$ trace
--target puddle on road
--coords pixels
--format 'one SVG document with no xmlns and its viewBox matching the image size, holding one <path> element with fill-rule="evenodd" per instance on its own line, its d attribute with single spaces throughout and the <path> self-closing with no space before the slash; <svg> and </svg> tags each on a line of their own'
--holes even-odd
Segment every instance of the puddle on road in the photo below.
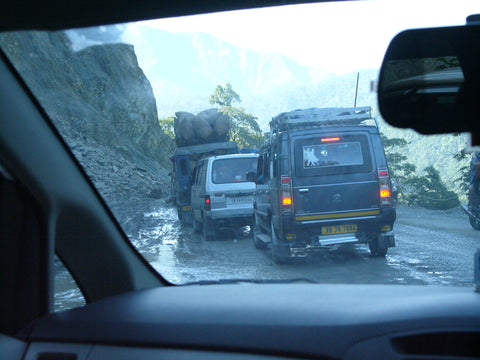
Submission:
<svg viewBox="0 0 480 360">
<path fill-rule="evenodd" d="M 274 265 L 269 249 L 262 251 L 255 248 L 248 228 L 241 229 L 221 228 L 219 232 L 217 241 L 204 241 L 202 234 L 195 234 L 191 228 L 185 228 L 180 225 L 175 208 L 166 206 L 160 201 L 150 204 L 151 208 L 145 212 L 136 232 L 128 234 L 133 244 L 153 267 L 166 279 L 175 284 L 205 280 L 236 279 L 259 279 L 282 280 L 305 278 L 321 283 L 374 284 L 472 285 L 468 265 L 463 268 L 459 267 L 457 257 L 434 253 L 442 235 L 428 233 L 424 230 L 409 226 L 397 227 L 397 247 L 389 249 L 388 255 L 384 258 L 372 258 L 367 246 L 363 244 L 350 244 L 336 245 L 313 252 L 297 252 L 289 265 Z M 61 270 L 56 276 L 57 289 L 55 297 L 57 310 L 72 307 L 72 303 L 78 306 L 81 295 L 78 290 L 73 290 L 72 280 L 68 280 Z M 439 265 L 439 257 L 443 261 Z"/>
<path fill-rule="evenodd" d="M 397 255 L 399 256 L 393 256 L 388 258 L 390 265 L 394 267 L 400 268 L 408 272 L 411 277 L 426 285 L 471 285 L 467 279 L 464 284 L 459 283 L 459 279 L 457 279 L 452 275 L 445 272 L 432 270 L 432 266 L 425 262 L 425 259 L 410 258 Z"/>
<path fill-rule="evenodd" d="M 422 284 L 428 283 L 415 276 L 405 276 L 404 264 L 388 256 L 384 258 L 372 258 L 367 246 L 363 244 L 350 244 L 336 245 L 313 252 L 296 252 L 291 264 L 280 266 L 273 263 L 269 251 L 261 251 L 254 248 L 247 229 L 233 231 L 231 228 L 220 228 L 218 236 L 219 240 L 206 242 L 200 234 L 195 234 L 191 228 L 182 228 L 178 220 L 175 208 L 161 208 L 145 213 L 141 228 L 134 242 L 141 252 L 157 271 L 171 282 L 179 284 L 192 281 L 237 278 L 268 279 L 275 280 L 297 278 L 308 278 L 321 283 L 366 283 L 403 284 L 407 283 Z M 412 265 L 417 261 L 412 259 Z"/>
<path fill-rule="evenodd" d="M 453 236 L 449 233 L 433 229 L 429 229 L 408 225 L 403 225 L 396 228 L 396 235 L 399 243 L 402 248 L 402 252 L 392 252 L 392 256 L 389 259 L 393 266 L 398 266 L 408 272 L 411 277 L 419 280 L 428 285 L 473 286 L 473 262 L 469 252 L 470 244 L 468 246 L 470 239 L 461 234 Z"/>
</svg>

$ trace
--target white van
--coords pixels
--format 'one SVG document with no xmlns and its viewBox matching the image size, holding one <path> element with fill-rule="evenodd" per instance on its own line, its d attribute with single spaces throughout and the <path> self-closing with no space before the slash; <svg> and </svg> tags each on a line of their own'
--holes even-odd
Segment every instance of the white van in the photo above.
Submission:
<svg viewBox="0 0 480 360">
<path fill-rule="evenodd" d="M 258 154 L 233 154 L 206 158 L 198 162 L 193 173 L 193 181 L 191 195 L 191 203 L 193 215 L 193 225 L 195 232 L 203 231 L 205 240 L 216 240 L 216 228 L 224 226 L 234 226 L 239 227 L 247 225 L 253 226 L 253 194 L 255 190 L 255 183 L 247 180 L 247 173 L 257 171 Z"/>
</svg>

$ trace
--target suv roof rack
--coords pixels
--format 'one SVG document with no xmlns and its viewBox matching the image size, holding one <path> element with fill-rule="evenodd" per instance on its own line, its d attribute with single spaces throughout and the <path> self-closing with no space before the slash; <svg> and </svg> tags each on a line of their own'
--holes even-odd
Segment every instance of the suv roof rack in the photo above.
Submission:
<svg viewBox="0 0 480 360">
<path fill-rule="evenodd" d="M 376 120 L 372 118 L 370 105 L 365 107 L 341 108 L 318 108 L 300 109 L 282 113 L 272 118 L 270 125 L 271 132 L 275 132 L 310 126 L 336 126 L 359 125 L 366 120 L 374 120 L 375 126 L 378 127 Z"/>
</svg>

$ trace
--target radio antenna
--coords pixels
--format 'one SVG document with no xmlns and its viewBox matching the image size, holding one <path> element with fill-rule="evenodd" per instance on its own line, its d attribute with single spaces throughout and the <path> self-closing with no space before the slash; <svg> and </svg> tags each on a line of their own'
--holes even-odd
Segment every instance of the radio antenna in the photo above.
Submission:
<svg viewBox="0 0 480 360">
<path fill-rule="evenodd" d="M 359 71 L 357 74 L 356 87 L 355 94 L 354 103 L 354 107 L 356 107 L 357 99 L 358 90 L 359 78 Z"/>
</svg>

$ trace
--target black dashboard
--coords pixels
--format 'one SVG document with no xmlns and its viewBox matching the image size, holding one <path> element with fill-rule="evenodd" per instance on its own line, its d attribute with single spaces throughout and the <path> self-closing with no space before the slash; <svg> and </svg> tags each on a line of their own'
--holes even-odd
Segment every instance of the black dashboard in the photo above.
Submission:
<svg viewBox="0 0 480 360">
<path fill-rule="evenodd" d="M 83 307 L 50 315 L 32 324 L 23 334 L 25 340 L 31 344 L 26 359 L 169 359 L 266 358 L 363 359 L 459 359 L 480 358 L 480 294 L 468 288 L 410 286 L 330 285 L 304 284 L 237 284 L 233 285 L 195 285 L 147 289 L 102 300 Z M 55 357 L 59 352 L 64 357 Z"/>
</svg>

